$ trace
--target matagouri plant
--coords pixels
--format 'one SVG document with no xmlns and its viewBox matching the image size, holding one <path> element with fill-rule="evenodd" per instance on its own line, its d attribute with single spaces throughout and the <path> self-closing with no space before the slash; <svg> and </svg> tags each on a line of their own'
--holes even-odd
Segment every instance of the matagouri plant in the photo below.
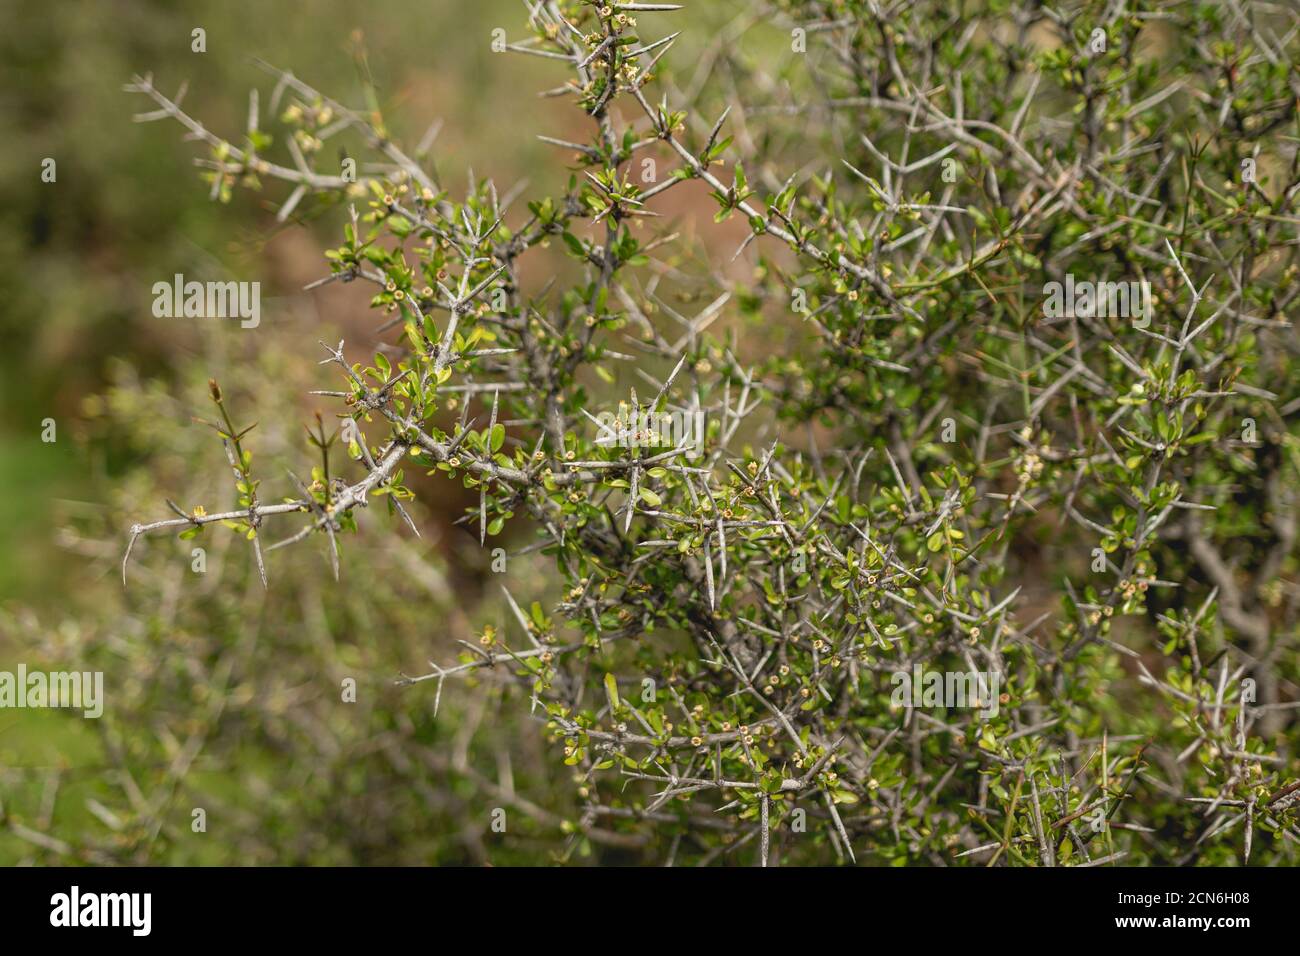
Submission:
<svg viewBox="0 0 1300 956">
<path fill-rule="evenodd" d="M 405 519 L 421 471 L 474 494 L 464 546 L 546 556 L 554 584 L 526 594 L 503 572 L 504 626 L 484 608 L 478 640 L 400 680 L 405 706 L 424 713 L 465 683 L 493 696 L 519 736 L 542 736 L 573 793 L 524 792 L 501 780 L 482 797 L 483 840 L 509 840 L 514 817 L 590 854 L 646 863 L 969 865 L 1296 864 L 1300 585 L 1296 551 L 1300 365 L 1297 361 L 1300 15 L 1285 3 L 786 0 L 750 9 L 718 34 L 677 84 L 668 68 L 692 13 L 671 4 L 529 0 L 503 51 L 546 58 L 590 135 L 575 142 L 536 128 L 571 171 L 563 191 L 526 200 L 473 177 L 466 193 L 447 186 L 422 148 L 399 147 L 374 104 L 355 110 L 278 68 L 265 110 L 255 94 L 242 139 L 211 131 L 145 75 L 127 88 L 151 102 L 142 119 L 177 120 L 208 149 L 200 165 L 215 198 L 240 186 L 281 191 L 281 219 L 314 207 L 339 216 L 343 236 L 320 283 L 365 283 L 390 346 L 371 357 L 334 340 L 318 345 L 334 414 L 310 424 L 311 458 L 288 479 L 259 471 L 253 422 L 284 413 L 211 388 L 216 467 L 233 471 L 231 498 L 133 525 L 122 574 L 154 533 L 239 536 L 274 602 L 281 545 L 324 549 L 319 572 L 361 601 L 372 584 L 345 547 L 376 503 Z M 674 232 L 683 209 L 711 204 L 696 244 Z M 335 160 L 334 137 L 353 137 L 367 161 Z"/>
</svg>

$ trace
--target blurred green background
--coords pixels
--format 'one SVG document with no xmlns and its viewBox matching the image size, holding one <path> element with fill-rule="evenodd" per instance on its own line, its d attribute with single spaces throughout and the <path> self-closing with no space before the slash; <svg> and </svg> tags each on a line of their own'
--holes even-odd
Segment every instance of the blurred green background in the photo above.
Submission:
<svg viewBox="0 0 1300 956">
<path fill-rule="evenodd" d="M 133 74 L 149 72 L 169 95 L 188 82 L 187 109 L 221 134 L 240 139 L 250 87 L 259 86 L 265 104 L 274 81 L 250 62 L 255 56 L 285 67 L 344 102 L 361 103 L 361 47 L 396 137 L 414 143 L 434 119 L 443 121 L 436 152 L 449 184 L 463 185 L 467 167 L 508 184 L 555 158 L 511 116 L 540 124 L 548 110 L 570 122 L 563 107 L 518 94 L 558 83 L 555 70 L 536 58 L 492 54 L 489 32 L 498 25 L 522 36 L 523 6 L 506 0 L 474 4 L 319 2 L 308 7 L 254 2 L 182 3 L 76 0 L 64 4 L 5 3 L 0 51 L 7 79 L 0 91 L 0 223 L 0 327 L 7 345 L 0 357 L 0 479 L 7 487 L 36 488 L 72 498 L 85 489 L 84 465 L 74 461 L 71 441 L 40 446 L 40 422 L 52 416 L 68 433 L 75 429 L 83 397 L 104 385 L 109 359 L 124 356 L 145 375 L 174 373 L 178 357 L 195 354 L 195 330 L 151 317 L 151 284 L 180 271 L 263 281 L 263 297 L 296 296 L 304 282 L 327 271 L 319 253 L 339 229 L 334 216 L 309 228 L 277 227 L 270 207 L 284 192 L 238 193 L 230 206 L 212 204 L 191 160 L 202 153 L 174 122 L 133 124 L 132 115 L 152 108 L 144 97 L 121 91 Z M 0 516 L 7 544 L 0 554 L 0 594 L 39 590 L 60 558 L 50 548 L 51 494 L 2 496 Z M 191 52 L 191 30 L 206 30 L 206 53 Z M 44 159 L 57 162 L 57 182 L 40 182 Z M 342 308 L 327 302 L 319 307 L 335 319 Z"/>
<path fill-rule="evenodd" d="M 232 494 L 218 442 L 190 416 L 208 414 L 206 379 L 221 379 L 237 421 L 264 417 L 250 442 L 269 488 L 281 495 L 285 466 L 303 467 L 302 423 L 317 406 L 306 390 L 333 385 L 315 363 L 315 340 L 344 337 L 361 350 L 375 345 L 364 290 L 335 286 L 305 294 L 302 286 L 328 272 L 321 252 L 338 241 L 340 214 L 278 226 L 274 213 L 286 190 L 238 191 L 228 205 L 211 202 L 192 160 L 204 154 L 174 122 L 132 123 L 153 105 L 121 86 L 144 72 L 169 95 L 188 82 L 185 109 L 224 136 L 241 141 L 250 87 L 259 88 L 264 111 L 275 81 L 251 62 L 255 56 L 287 69 L 346 105 L 362 106 L 368 73 L 395 139 L 413 145 L 434 120 L 443 123 L 432 153 L 445 186 L 461 192 L 470 175 L 493 178 L 503 192 L 525 178 L 533 195 L 559 194 L 568 161 L 534 134 L 580 139 L 588 132 L 568 102 L 535 95 L 566 81 L 565 70 L 542 58 L 491 53 L 492 30 L 523 38 L 527 7 L 516 0 L 478 2 L 150 3 L 143 0 L 70 0 L 56 4 L 0 3 L 0 141 L 0 488 L 0 668 L 104 669 L 109 705 L 98 722 L 55 711 L 0 711 L 0 863 L 321 863 L 538 862 L 594 853 L 586 836 L 557 839 L 563 808 L 526 807 L 518 827 L 488 848 L 482 838 L 492 806 L 522 807 L 518 793 L 560 793 L 536 729 L 501 719 L 473 695 L 448 692 L 435 719 L 432 686 L 392 688 L 399 666 L 423 673 L 425 661 L 499 616 L 499 600 L 481 610 L 486 560 L 458 543 L 451 523 L 465 503 L 450 491 L 417 509 L 425 536 L 379 549 L 380 531 L 349 544 L 345 559 L 367 587 L 336 589 L 325 584 L 323 556 L 313 547 L 273 555 L 271 596 L 263 596 L 245 549 L 212 537 L 202 583 L 190 572 L 189 543 L 160 538 L 143 542 L 125 590 L 117 569 L 129 522 L 168 516 L 163 501 L 228 503 Z M 151 285 L 175 274 L 262 282 L 263 318 L 257 329 L 153 318 Z M 689 71 L 738 4 L 701 4 L 671 59 Z M 335 688 L 350 674 L 362 683 L 359 704 L 340 709 Z M 512 567 L 512 587 L 546 586 L 543 568 Z M 191 51 L 193 29 L 206 30 L 206 52 Z M 56 161 L 56 182 L 40 181 L 45 159 Z M 44 420 L 55 420 L 56 442 L 41 441 Z M 195 810 L 204 810 L 207 831 L 195 832 Z"/>
</svg>

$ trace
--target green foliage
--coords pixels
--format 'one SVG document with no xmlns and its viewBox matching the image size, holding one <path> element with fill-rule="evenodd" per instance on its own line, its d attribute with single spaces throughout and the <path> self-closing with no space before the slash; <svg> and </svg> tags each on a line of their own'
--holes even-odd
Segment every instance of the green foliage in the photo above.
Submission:
<svg viewBox="0 0 1300 956">
<path fill-rule="evenodd" d="M 486 828 L 493 798 L 567 849 L 638 861 L 1013 865 L 1296 863 L 1297 818 L 1288 789 L 1297 740 L 1296 353 L 1289 317 L 1297 296 L 1296 34 L 1283 13 L 1259 14 L 1254 26 L 1205 3 L 1163 12 L 1144 2 L 1113 23 L 1093 0 L 1057 13 L 1029 4 L 868 3 L 785 0 L 766 30 L 809 29 L 807 55 L 759 41 L 716 47 L 696 101 L 679 111 L 655 78 L 673 60 L 658 13 L 570 2 L 536 10 L 518 50 L 551 56 L 592 129 L 587 143 L 559 141 L 575 165 L 564 192 L 509 207 L 490 181 L 472 181 L 463 199 L 393 145 L 372 120 L 292 79 L 290 125 L 323 108 L 372 144 L 392 171 L 358 184 L 333 184 L 314 147 L 280 177 L 330 203 L 352 204 L 343 244 L 327 254 L 332 280 L 373 286 L 372 308 L 404 337 L 366 366 L 327 346 L 340 408 L 360 436 L 340 463 L 333 433 L 318 421 L 314 478 L 268 510 L 230 416 L 218 423 L 246 519 L 222 519 L 242 536 L 286 515 L 326 543 L 349 607 L 392 608 L 385 575 L 339 551 L 376 495 L 392 508 L 458 484 L 478 500 L 464 518 L 479 539 L 528 536 L 553 570 L 551 587 L 505 575 L 508 622 L 408 682 L 404 705 L 424 714 L 449 681 L 470 683 L 507 728 L 543 740 L 570 793 L 477 777 L 481 839 L 520 846 Z M 688 192 L 744 237 L 752 278 L 740 283 L 721 266 L 700 278 L 687 243 L 652 225 L 660 195 Z M 899 701 L 897 679 L 923 671 L 988 675 L 970 700 Z M 1048 309 L 1051 285 L 1136 282 L 1105 309 Z M 216 150 L 217 176 L 267 175 L 264 140 Z M 646 439 L 647 422 L 703 414 L 700 438 Z M 714 304 L 683 317 L 657 291 L 660 278 L 681 294 L 696 280 Z M 211 508 L 131 529 L 189 534 L 218 519 Z M 602 442 L 594 417 L 605 409 L 630 441 Z M 286 600 L 271 559 L 267 606 Z M 258 396 L 259 419 L 279 412 Z M 643 158 L 663 172 L 642 180 Z M 135 89 L 167 103 L 146 80 Z"/>
</svg>

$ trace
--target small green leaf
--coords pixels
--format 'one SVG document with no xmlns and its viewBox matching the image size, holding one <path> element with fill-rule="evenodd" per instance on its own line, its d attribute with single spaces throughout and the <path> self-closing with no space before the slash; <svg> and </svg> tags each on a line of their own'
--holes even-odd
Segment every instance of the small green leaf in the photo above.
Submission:
<svg viewBox="0 0 1300 956">
<path fill-rule="evenodd" d="M 617 686 L 617 681 L 613 673 L 607 672 L 604 677 L 604 685 L 611 712 L 617 712 L 619 707 L 619 696 Z"/>
</svg>

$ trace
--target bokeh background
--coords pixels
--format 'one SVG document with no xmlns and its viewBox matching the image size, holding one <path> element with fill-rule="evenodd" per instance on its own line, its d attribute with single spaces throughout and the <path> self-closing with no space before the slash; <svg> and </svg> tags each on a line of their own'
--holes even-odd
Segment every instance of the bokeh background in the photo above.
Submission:
<svg viewBox="0 0 1300 956">
<path fill-rule="evenodd" d="M 228 506 L 232 493 L 218 441 L 191 416 L 208 415 L 207 378 L 219 378 L 238 424 L 260 421 L 249 442 L 269 493 L 288 494 L 284 470 L 309 468 L 302 426 L 323 403 L 307 391 L 335 385 L 316 363 L 316 341 L 345 339 L 362 353 L 378 344 L 365 290 L 336 285 L 305 293 L 302 286 L 328 273 L 322 251 L 339 240 L 342 212 L 274 221 L 286 190 L 237 191 L 229 204 L 212 203 L 192 161 L 203 153 L 174 122 L 132 123 L 151 104 L 121 87 L 139 72 L 170 93 L 187 82 L 186 111 L 238 142 L 253 85 L 267 102 L 275 81 L 252 63 L 254 56 L 286 68 L 347 105 L 362 106 L 371 87 L 397 141 L 413 145 L 436 120 L 442 122 L 432 153 L 445 185 L 461 192 L 472 175 L 539 196 L 561 194 L 569 160 L 534 134 L 581 140 L 588 132 L 569 102 L 537 95 L 568 79 L 553 61 L 490 51 L 493 28 L 520 39 L 527 11 L 518 0 L 371 1 L 155 3 L 133 0 L 4 1 L 0 6 L 0 336 L 0 668 L 104 670 L 107 710 L 97 722 L 53 710 L 0 710 L 0 863 L 499 863 L 621 858 L 617 841 L 598 849 L 564 827 L 572 787 L 543 756 L 539 726 L 450 684 L 434 716 L 433 686 L 393 687 L 398 672 L 422 673 L 492 621 L 507 627 L 500 590 L 474 537 L 453 524 L 467 503 L 456 486 L 427 484 L 415 511 L 423 536 L 388 534 L 381 508 L 345 550 L 344 586 L 334 585 L 316 545 L 273 554 L 269 595 L 258 584 L 247 549 L 226 534 L 206 536 L 207 572 L 192 573 L 189 543 L 162 536 L 141 543 L 126 589 L 117 570 L 130 522 L 169 516 L 163 499 Z M 174 275 L 262 282 L 262 326 L 153 318 L 151 285 Z M 731 0 L 698 4 L 664 71 L 682 90 L 744 10 Z M 672 191 L 669 224 L 690 239 L 707 223 L 715 248 L 702 254 L 726 266 L 744 225 L 716 227 L 702 193 Z M 509 577 L 521 600 L 546 594 L 546 566 L 520 558 Z M 509 834 L 484 842 L 493 808 L 511 810 Z M 673 292 L 686 302 L 717 291 L 692 286 L 685 267 Z M 357 704 L 339 706 L 339 682 L 350 675 L 360 683 Z M 57 181 L 41 183 L 41 162 L 56 161 Z M 206 52 L 191 51 L 194 28 L 206 30 Z M 40 440 L 45 419 L 56 421 L 56 442 Z"/>
</svg>

